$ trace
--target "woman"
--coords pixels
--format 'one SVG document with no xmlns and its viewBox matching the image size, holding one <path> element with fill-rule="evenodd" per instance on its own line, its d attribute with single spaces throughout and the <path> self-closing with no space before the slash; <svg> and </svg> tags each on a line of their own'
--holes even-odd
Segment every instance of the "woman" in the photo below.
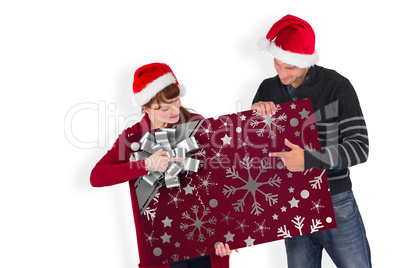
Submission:
<svg viewBox="0 0 402 268">
<path fill-rule="evenodd" d="M 191 113 L 181 106 L 180 96 L 184 94 L 184 87 L 178 83 L 177 79 L 168 65 L 161 63 L 152 63 L 141 67 L 135 72 L 133 86 L 134 96 L 134 100 L 137 105 L 141 106 L 145 114 L 140 122 L 123 131 L 114 145 L 96 165 L 92 171 L 90 179 L 92 186 L 97 187 L 109 186 L 125 182 L 129 182 L 136 231 L 140 262 L 139 267 L 151 267 L 150 262 L 150 257 L 146 245 L 146 238 L 142 227 L 139 208 L 134 184 L 137 178 L 148 174 L 148 171 L 157 171 L 164 172 L 170 161 L 184 161 L 184 159 L 168 157 L 166 152 L 157 152 L 146 159 L 130 162 L 125 144 L 125 137 L 133 133 L 143 132 L 190 121 L 202 119 L 200 115 Z M 153 267 L 166 268 L 170 267 L 175 268 L 200 267 L 224 268 L 229 267 L 229 257 L 231 251 L 228 245 L 220 244 L 216 250 L 216 255 L 204 256 L 188 260 Z"/>
</svg>

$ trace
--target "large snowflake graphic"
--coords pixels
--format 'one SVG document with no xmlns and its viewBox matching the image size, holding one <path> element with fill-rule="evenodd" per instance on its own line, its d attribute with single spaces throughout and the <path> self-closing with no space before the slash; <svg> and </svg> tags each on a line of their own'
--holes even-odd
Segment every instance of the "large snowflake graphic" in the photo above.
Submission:
<svg viewBox="0 0 402 268">
<path fill-rule="evenodd" d="M 245 192 L 242 198 L 237 200 L 237 202 L 231 204 L 237 212 L 243 212 L 244 206 L 245 206 L 246 198 L 250 193 L 253 198 L 253 204 L 250 206 L 252 207 L 251 214 L 260 215 L 264 210 L 260 204 L 257 199 L 257 193 L 261 194 L 265 199 L 265 201 L 268 201 L 270 206 L 278 202 L 278 194 L 266 193 L 259 187 L 269 184 L 267 185 L 273 186 L 280 187 L 281 179 L 275 173 L 274 177 L 269 178 L 268 181 L 264 178 L 264 182 L 259 182 L 260 176 L 272 167 L 271 166 L 268 160 L 261 160 L 261 164 L 259 167 L 259 173 L 254 179 L 251 173 L 253 159 L 251 159 L 248 157 L 244 157 L 240 163 L 242 164 L 243 168 L 247 170 L 248 174 L 247 178 L 242 178 L 236 170 L 234 166 L 226 170 L 226 177 L 239 180 L 245 184 L 242 186 L 237 188 L 233 186 L 224 185 L 223 193 L 227 198 L 231 195 L 237 192 Z"/>
<path fill-rule="evenodd" d="M 182 213 L 182 217 L 183 219 L 188 220 L 192 222 L 191 224 L 183 223 L 181 223 L 180 228 L 183 231 L 187 230 L 188 228 L 193 227 L 193 228 L 186 236 L 188 240 L 193 240 L 195 235 L 196 230 L 198 230 L 198 237 L 197 241 L 202 242 L 204 242 L 206 239 L 205 235 L 203 234 L 202 230 L 205 230 L 208 235 L 210 236 L 214 235 L 215 231 L 215 229 L 208 227 L 204 226 L 208 224 L 213 225 L 215 225 L 217 220 L 214 216 L 208 219 L 209 220 L 204 220 L 205 217 L 211 212 L 209 208 L 204 207 L 202 214 L 200 218 L 198 216 L 199 210 L 199 206 L 195 205 L 190 208 L 195 215 L 194 219 L 192 218 L 190 214 L 186 211 Z"/>
<path fill-rule="evenodd" d="M 279 124 L 280 121 L 286 121 L 287 119 L 287 114 L 283 114 L 277 117 L 270 117 L 268 116 L 262 120 L 261 121 L 253 119 L 251 120 L 250 124 L 252 128 L 258 127 L 261 123 L 264 126 L 260 128 L 257 132 L 258 137 L 263 137 L 264 131 L 264 130 L 267 126 L 269 129 L 268 138 L 272 139 L 276 138 L 276 134 L 274 130 L 273 132 L 272 125 L 274 125 L 275 126 L 277 130 L 281 133 L 285 130 L 285 126 Z M 256 110 L 252 112 L 254 116 L 259 116 L 261 117 Z M 277 107 L 277 110 L 281 109 Z"/>
</svg>

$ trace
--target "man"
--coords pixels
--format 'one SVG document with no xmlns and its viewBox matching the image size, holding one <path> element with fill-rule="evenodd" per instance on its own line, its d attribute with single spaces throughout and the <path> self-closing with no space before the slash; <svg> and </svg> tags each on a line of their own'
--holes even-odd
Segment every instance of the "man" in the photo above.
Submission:
<svg viewBox="0 0 402 268">
<path fill-rule="evenodd" d="M 274 59 L 274 65 L 278 75 L 262 82 L 253 100 L 251 109 L 255 109 L 263 116 L 275 116 L 275 104 L 306 98 L 311 99 L 322 149 L 318 151 L 310 152 L 301 148 L 297 145 L 291 143 L 291 136 L 286 141 L 286 145 L 290 148 L 290 152 L 271 152 L 271 156 L 280 157 L 288 169 L 294 172 L 306 170 L 311 168 L 326 169 L 337 223 L 337 228 L 285 240 L 287 255 L 288 267 L 321 267 L 322 250 L 324 247 L 337 267 L 371 267 L 370 248 L 366 237 L 364 225 L 351 189 L 352 186 L 348 167 L 367 161 L 369 148 L 367 129 L 357 96 L 353 87 L 347 79 L 336 72 L 316 65 L 318 61 L 318 55 L 315 49 L 315 34 L 311 26 L 305 21 L 295 16 L 287 15 L 275 23 L 269 31 L 267 35 L 258 42 L 259 50 L 271 54 Z"/>
</svg>

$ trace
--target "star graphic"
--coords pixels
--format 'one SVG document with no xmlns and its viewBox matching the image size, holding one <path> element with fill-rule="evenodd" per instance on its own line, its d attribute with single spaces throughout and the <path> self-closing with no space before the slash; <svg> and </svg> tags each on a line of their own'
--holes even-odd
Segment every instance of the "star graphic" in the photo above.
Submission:
<svg viewBox="0 0 402 268">
<path fill-rule="evenodd" d="M 262 151 L 263 154 L 267 154 L 267 150 L 268 152 L 267 148 L 263 148 Z"/>
<path fill-rule="evenodd" d="M 172 227 L 171 224 L 171 223 L 173 220 L 168 218 L 166 215 L 166 217 L 163 221 L 162 219 L 162 223 L 164 224 L 164 227 L 169 227 L 167 226 Z"/>
<path fill-rule="evenodd" d="M 284 205 L 282 208 L 281 206 L 281 211 L 284 212 L 286 212 L 287 209 Z"/>
<path fill-rule="evenodd" d="M 310 124 L 310 129 L 313 130 L 315 129 L 315 125 L 313 123 L 311 126 Z"/>
<path fill-rule="evenodd" d="M 226 242 L 230 241 L 234 242 L 233 238 L 235 235 L 236 234 L 231 234 L 229 230 L 228 233 L 225 235 L 223 236 L 226 238 Z"/>
<path fill-rule="evenodd" d="M 240 116 L 241 121 L 245 121 L 246 120 L 246 116 L 245 115 L 241 115 L 243 116 Z"/>
<path fill-rule="evenodd" d="M 246 247 L 255 245 L 253 244 L 255 240 L 256 239 L 252 239 L 249 235 L 248 238 L 245 240 L 243 241 L 246 242 Z"/>
<path fill-rule="evenodd" d="M 181 244 L 178 242 L 177 242 L 174 244 L 176 248 L 179 248 Z"/>
<path fill-rule="evenodd" d="M 191 184 L 188 184 L 187 186 L 182 189 L 185 191 L 185 195 L 189 194 L 193 194 L 193 190 L 196 188 L 189 185 Z"/>
<path fill-rule="evenodd" d="M 295 188 L 291 187 L 287 190 L 289 190 L 289 193 L 294 193 L 294 189 Z"/>
<path fill-rule="evenodd" d="M 279 215 L 275 214 L 271 217 L 273 217 L 273 220 L 278 220 L 278 216 Z"/>
<path fill-rule="evenodd" d="M 230 145 L 232 137 L 229 137 L 226 133 L 225 136 L 222 138 L 220 139 L 223 141 L 223 145 L 227 145 L 226 144 Z"/>
<path fill-rule="evenodd" d="M 292 178 L 293 174 L 294 173 L 289 172 L 287 175 L 288 178 Z"/>
<path fill-rule="evenodd" d="M 296 104 L 293 103 L 290 105 L 291 109 L 296 109 Z"/>
<path fill-rule="evenodd" d="M 307 120 L 309 112 L 308 110 L 307 112 L 305 108 L 302 108 L 304 109 L 300 112 L 298 113 L 301 115 L 301 119 L 306 118 Z"/>
<path fill-rule="evenodd" d="M 295 137 L 299 137 L 301 133 L 298 131 L 297 131 L 293 134 L 295 134 Z"/>
<path fill-rule="evenodd" d="M 292 209 L 293 206 L 294 207 L 298 207 L 298 202 L 301 200 L 296 200 L 293 196 L 292 200 L 288 201 L 290 204 Z"/>
<path fill-rule="evenodd" d="M 163 243 L 170 243 L 170 241 L 171 235 L 169 235 L 165 232 L 163 236 L 159 237 L 163 240 Z"/>
</svg>

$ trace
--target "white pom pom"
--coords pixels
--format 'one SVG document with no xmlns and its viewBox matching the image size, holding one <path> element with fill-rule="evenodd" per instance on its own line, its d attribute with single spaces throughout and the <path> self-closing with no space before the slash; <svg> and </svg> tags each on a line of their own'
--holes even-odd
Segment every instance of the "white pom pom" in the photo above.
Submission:
<svg viewBox="0 0 402 268">
<path fill-rule="evenodd" d="M 267 37 L 262 36 L 258 38 L 256 46 L 257 46 L 257 51 L 261 53 L 268 54 L 269 54 L 268 50 L 271 43 L 265 38 Z"/>
<path fill-rule="evenodd" d="M 178 86 L 180 90 L 180 95 L 178 96 L 182 97 L 185 96 L 186 91 L 186 87 L 182 84 L 179 84 Z"/>
</svg>

